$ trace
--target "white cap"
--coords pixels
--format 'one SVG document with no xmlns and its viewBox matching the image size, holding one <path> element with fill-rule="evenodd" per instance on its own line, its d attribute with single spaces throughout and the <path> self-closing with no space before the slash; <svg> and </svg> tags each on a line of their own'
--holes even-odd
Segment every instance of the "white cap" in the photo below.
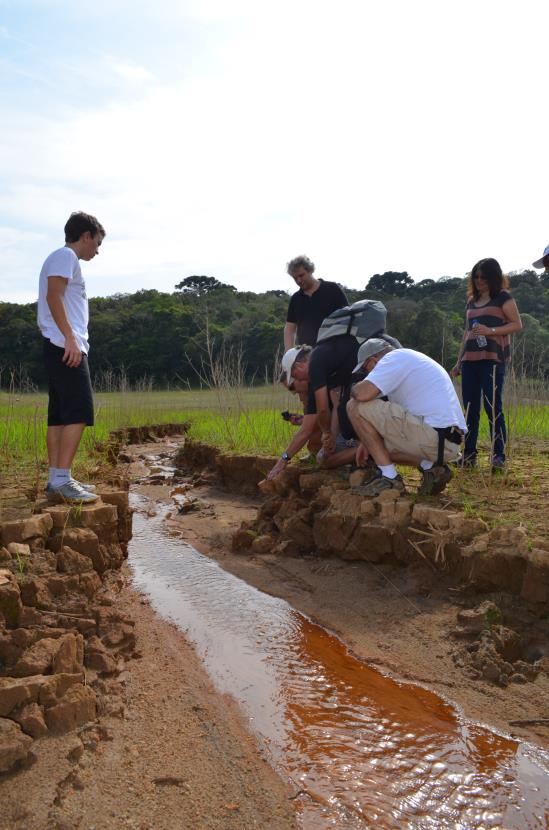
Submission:
<svg viewBox="0 0 549 830">
<path fill-rule="evenodd" d="M 543 254 L 541 258 L 532 263 L 533 268 L 542 268 L 544 267 L 544 263 L 543 261 L 546 256 L 549 255 L 549 245 L 547 245 L 544 250 Z"/>
<path fill-rule="evenodd" d="M 293 347 L 286 351 L 282 359 L 281 363 L 282 371 L 285 372 L 288 386 L 291 386 L 293 379 L 291 376 L 291 371 L 297 357 L 301 350 L 301 348 Z"/>
</svg>

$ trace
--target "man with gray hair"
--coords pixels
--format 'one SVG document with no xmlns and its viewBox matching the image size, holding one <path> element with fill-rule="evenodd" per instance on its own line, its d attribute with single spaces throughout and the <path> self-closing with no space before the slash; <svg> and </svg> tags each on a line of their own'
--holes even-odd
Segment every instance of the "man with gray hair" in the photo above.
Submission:
<svg viewBox="0 0 549 830">
<path fill-rule="evenodd" d="M 459 445 L 466 430 L 466 425 L 459 401 L 449 376 L 442 366 L 425 354 L 409 349 L 395 349 L 382 339 L 372 338 L 364 342 L 358 352 L 358 363 L 354 371 L 367 371 L 367 378 L 353 386 L 347 412 L 361 443 L 357 451 L 357 463 L 363 465 L 370 456 L 377 466 L 369 480 L 358 489 L 365 495 L 375 496 L 387 489 L 405 492 L 404 483 L 394 464 L 418 465 L 423 477 L 418 491 L 421 496 L 441 493 L 453 475 L 446 462 L 458 459 Z M 379 400 L 380 396 L 385 396 L 388 400 Z"/>
<path fill-rule="evenodd" d="M 285 352 L 292 348 L 295 344 L 315 346 L 317 340 L 318 331 L 323 320 L 336 310 L 349 304 L 343 291 L 338 284 L 318 279 L 314 276 L 315 265 L 307 256 L 301 255 L 291 260 L 287 265 L 287 271 L 300 289 L 291 296 L 288 309 L 287 320 L 284 330 L 284 348 Z"/>
</svg>

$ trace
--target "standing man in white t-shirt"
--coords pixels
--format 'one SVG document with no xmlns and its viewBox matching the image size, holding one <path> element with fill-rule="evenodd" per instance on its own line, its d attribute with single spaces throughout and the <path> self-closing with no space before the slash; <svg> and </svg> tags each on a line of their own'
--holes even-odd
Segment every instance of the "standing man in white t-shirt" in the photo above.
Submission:
<svg viewBox="0 0 549 830">
<path fill-rule="evenodd" d="M 49 478 L 46 491 L 50 499 L 78 503 L 93 503 L 98 499 L 90 485 L 83 485 L 72 478 L 71 466 L 85 427 L 94 424 L 93 398 L 87 357 L 89 349 L 88 336 L 88 302 L 79 260 L 89 261 L 97 255 L 106 231 L 95 217 L 81 212 L 74 212 L 65 225 L 65 246 L 55 251 L 46 258 L 40 274 L 37 322 L 43 336 L 44 358 L 49 385 L 47 444 L 49 463 Z"/>
<path fill-rule="evenodd" d="M 466 430 L 466 424 L 461 407 L 449 375 L 442 366 L 426 355 L 410 349 L 395 349 L 384 340 L 372 338 L 361 345 L 358 354 L 358 363 L 354 371 L 366 370 L 368 377 L 353 387 L 347 410 L 353 426 L 361 442 L 357 452 L 357 463 L 362 464 L 371 456 L 378 468 L 360 489 L 365 495 L 377 495 L 387 488 L 405 492 L 404 483 L 395 466 L 395 462 L 407 465 L 418 465 L 422 473 L 422 481 L 418 492 L 422 495 L 432 495 L 442 492 L 452 477 L 452 472 L 445 462 L 458 459 L 459 445 Z M 380 395 L 388 400 L 379 400 Z"/>
</svg>

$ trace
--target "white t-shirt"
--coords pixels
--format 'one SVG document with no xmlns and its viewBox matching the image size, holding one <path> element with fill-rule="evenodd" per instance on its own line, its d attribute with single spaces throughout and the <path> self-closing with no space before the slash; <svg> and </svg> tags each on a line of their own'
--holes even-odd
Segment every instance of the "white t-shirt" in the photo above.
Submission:
<svg viewBox="0 0 549 830">
<path fill-rule="evenodd" d="M 425 354 L 409 349 L 397 349 L 386 354 L 368 375 L 367 380 L 374 384 L 390 402 L 399 404 L 407 411 L 417 416 L 422 416 L 429 426 L 441 428 L 451 426 L 457 426 L 465 431 L 466 425 L 460 403 L 450 378 L 442 366 Z"/>
<path fill-rule="evenodd" d="M 65 344 L 65 338 L 53 319 L 50 309 L 47 302 L 48 278 L 52 276 L 59 276 L 68 280 L 63 299 L 67 317 L 82 351 L 87 354 L 89 350 L 88 335 L 88 326 L 89 314 L 85 283 L 82 276 L 79 260 L 74 251 L 68 247 L 63 247 L 53 252 L 46 258 L 41 271 L 39 281 L 39 294 L 37 312 L 37 322 L 42 334 L 56 346 L 64 348 Z"/>
</svg>

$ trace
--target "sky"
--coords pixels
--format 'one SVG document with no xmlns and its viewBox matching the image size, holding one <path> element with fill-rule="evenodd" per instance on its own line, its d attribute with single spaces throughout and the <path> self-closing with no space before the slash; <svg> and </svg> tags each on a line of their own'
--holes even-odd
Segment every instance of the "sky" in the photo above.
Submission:
<svg viewBox="0 0 549 830">
<path fill-rule="evenodd" d="M 529 267 L 549 242 L 549 203 L 547 197 L 549 6 L 545 0 L 461 0 L 337 0 L 93 0 L 92 4 L 61 0 L 0 0 L 0 301 L 31 302 L 36 299 L 38 274 L 44 258 L 63 243 L 63 226 L 73 209 L 96 215 L 108 232 L 99 257 L 83 266 L 89 297 L 153 288 L 167 292 L 188 275 L 206 274 L 244 290 L 296 289 L 284 268 L 288 260 L 304 252 L 316 263 L 316 275 L 360 290 L 374 273 L 406 270 L 415 280 L 465 275 L 479 258 L 495 256 L 506 272 Z"/>
</svg>

